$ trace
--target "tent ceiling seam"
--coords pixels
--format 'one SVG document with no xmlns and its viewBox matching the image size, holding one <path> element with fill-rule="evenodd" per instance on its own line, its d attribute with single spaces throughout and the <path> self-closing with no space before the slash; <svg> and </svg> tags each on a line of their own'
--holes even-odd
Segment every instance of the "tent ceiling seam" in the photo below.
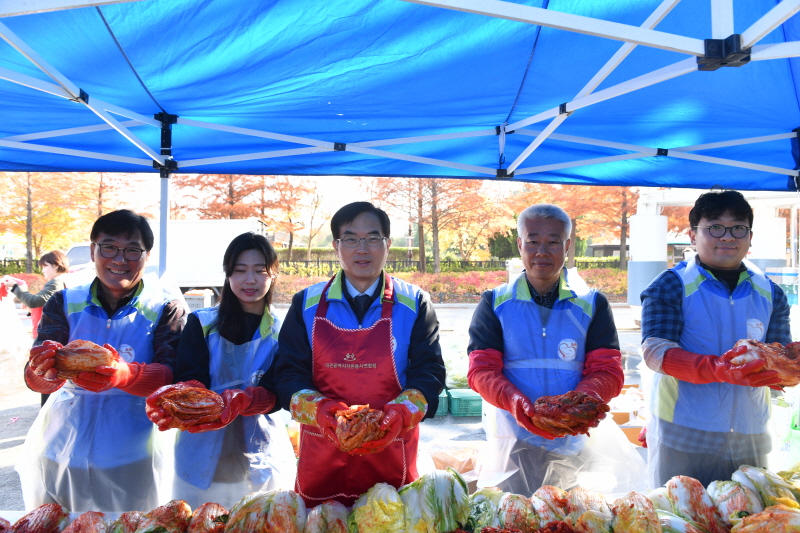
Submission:
<svg viewBox="0 0 800 533">
<path fill-rule="evenodd" d="M 140 76 L 128 57 L 121 44 L 116 37 L 108 22 L 104 16 L 100 7 L 99 6 L 95 6 L 100 17 L 117 47 L 133 73 L 145 91 L 162 112 L 166 113 L 166 111 L 154 97 Z"/>
</svg>

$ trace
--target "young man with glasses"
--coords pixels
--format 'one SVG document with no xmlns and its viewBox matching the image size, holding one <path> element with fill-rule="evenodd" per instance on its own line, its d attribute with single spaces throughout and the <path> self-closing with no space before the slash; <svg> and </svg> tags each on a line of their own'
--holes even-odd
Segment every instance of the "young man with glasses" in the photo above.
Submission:
<svg viewBox="0 0 800 533">
<path fill-rule="evenodd" d="M 156 429 L 145 414 L 145 397 L 160 387 L 171 383 L 178 341 L 185 321 L 185 308 L 182 301 L 169 293 L 154 279 L 142 280 L 154 237 L 147 220 L 129 210 L 118 210 L 99 217 L 91 229 L 91 256 L 96 268 L 96 277 L 89 285 L 68 288 L 53 295 L 44 306 L 43 316 L 25 373 L 25 381 L 33 391 L 52 394 L 41 410 L 26 439 L 27 462 L 20 471 L 26 507 L 31 508 L 46 503 L 57 503 L 76 511 L 88 510 L 110 512 L 152 509 L 158 505 L 153 447 L 153 439 Z M 120 360 L 114 366 L 98 367 L 95 372 L 83 372 L 70 381 L 58 378 L 54 363 L 55 351 L 72 340 L 91 341 L 119 352 Z"/>
<path fill-rule="evenodd" d="M 760 269 L 745 259 L 751 244 L 753 212 L 743 195 L 735 190 L 705 193 L 699 197 L 689 215 L 689 234 L 698 254 L 659 275 L 642 293 L 642 347 L 645 363 L 655 372 L 646 437 L 652 486 L 660 486 L 677 474 L 695 477 L 705 486 L 714 480 L 726 480 L 743 464 L 766 467 L 766 456 L 771 448 L 771 438 L 767 430 L 770 408 L 769 387 L 779 383 L 777 371 L 763 371 L 763 360 L 734 366 L 731 360 L 747 348 L 732 349 L 739 339 L 752 339 L 763 342 L 791 343 L 788 302 L 784 292 L 767 278 Z"/>
<path fill-rule="evenodd" d="M 419 424 L 425 418 L 433 417 L 438 407 L 438 397 L 444 385 L 445 371 L 439 344 L 438 322 L 427 292 L 389 275 L 384 270 L 391 242 L 389 219 L 385 212 L 366 202 L 355 202 L 342 207 L 331 219 L 332 241 L 342 269 L 329 281 L 316 284 L 296 294 L 281 329 L 275 373 L 279 399 L 301 425 L 298 473 L 295 489 L 310 507 L 332 499 L 349 506 L 362 494 L 379 482 L 389 483 L 397 488 L 418 478 L 416 466 Z M 347 453 L 341 451 L 336 433 L 337 411 L 366 404 L 385 413 L 379 425 L 385 435 Z"/>
</svg>

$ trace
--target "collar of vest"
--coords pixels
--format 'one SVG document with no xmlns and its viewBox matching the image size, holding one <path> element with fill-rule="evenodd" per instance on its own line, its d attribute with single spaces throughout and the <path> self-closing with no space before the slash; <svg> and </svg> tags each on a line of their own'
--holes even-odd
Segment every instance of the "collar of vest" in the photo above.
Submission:
<svg viewBox="0 0 800 533">
<path fill-rule="evenodd" d="M 702 283 L 713 280 L 718 283 L 724 283 L 715 277 L 712 273 L 701 266 L 699 261 L 699 257 L 696 256 L 687 262 L 685 260 L 672 269 L 679 275 L 684 286 L 684 299 L 690 296 L 699 289 Z M 753 288 L 757 292 L 765 298 L 771 301 L 772 297 L 772 291 L 767 277 L 757 266 L 744 258 L 743 263 L 746 269 L 740 273 L 739 280 L 737 284 L 737 289 L 743 282 L 749 282 Z"/>
<path fill-rule="evenodd" d="M 576 271 L 570 271 L 563 267 L 558 280 L 559 285 L 557 302 L 562 301 L 568 301 L 580 307 L 587 315 L 592 316 L 593 312 L 593 305 L 590 296 L 592 291 Z M 533 302 L 525 271 L 523 271 L 514 282 L 500 287 L 495 291 L 494 308 L 509 300 Z"/>
<path fill-rule="evenodd" d="M 204 338 L 214 333 L 218 333 L 218 329 L 216 324 L 216 320 L 219 310 L 218 306 L 201 309 L 194 312 L 199 320 L 202 327 Z M 274 319 L 269 309 L 265 307 L 265 311 L 262 316 L 258 330 L 259 335 L 262 340 L 271 336 Z"/>
<path fill-rule="evenodd" d="M 99 278 L 95 278 L 90 287 L 89 303 L 102 307 L 102 305 L 99 301 L 98 295 L 99 287 L 100 283 Z M 138 283 L 129 303 L 132 304 L 141 294 L 144 289 L 144 281 L 142 278 Z"/>
<path fill-rule="evenodd" d="M 331 285 L 326 296 L 327 300 L 338 300 L 345 301 L 346 299 L 344 295 L 344 275 L 342 270 L 339 270 L 336 274 L 334 280 Z M 385 285 L 386 277 L 382 271 L 380 275 L 380 282 L 377 289 L 381 298 L 385 291 Z"/>
</svg>

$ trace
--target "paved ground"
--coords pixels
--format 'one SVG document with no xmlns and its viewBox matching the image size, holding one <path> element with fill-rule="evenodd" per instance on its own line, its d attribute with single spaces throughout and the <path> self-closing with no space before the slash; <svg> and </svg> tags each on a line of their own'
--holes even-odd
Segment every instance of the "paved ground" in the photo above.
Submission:
<svg viewBox="0 0 800 533">
<path fill-rule="evenodd" d="M 20 460 L 24 438 L 39 409 L 40 396 L 28 390 L 22 381 L 22 367 L 26 359 L 29 340 L 30 322 L 28 318 L 0 302 L 0 409 L 0 510 L 24 511 L 19 481 L 14 466 Z M 448 461 L 452 464 L 468 459 L 468 451 L 479 447 L 481 441 L 485 439 L 479 417 L 455 417 L 449 415 L 426 421 L 421 427 L 421 449 L 430 453 L 437 460 Z M 443 350 L 455 358 L 454 352 L 465 353 L 467 340 L 466 333 L 474 308 L 474 304 L 438 304 L 436 308 L 440 322 Z M 612 308 L 620 335 L 621 347 L 625 357 L 626 383 L 638 383 L 639 377 L 635 367 L 641 359 L 637 354 L 640 333 L 633 321 L 633 314 L 628 306 L 614 304 Z M 285 314 L 288 307 L 282 306 L 276 310 L 279 315 Z"/>
</svg>

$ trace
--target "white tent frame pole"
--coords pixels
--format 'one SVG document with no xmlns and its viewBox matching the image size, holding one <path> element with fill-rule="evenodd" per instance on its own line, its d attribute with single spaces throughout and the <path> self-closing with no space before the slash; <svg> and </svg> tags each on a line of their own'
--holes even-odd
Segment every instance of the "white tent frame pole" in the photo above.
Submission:
<svg viewBox="0 0 800 533">
<path fill-rule="evenodd" d="M 432 158 L 397 153 L 389 151 L 380 150 L 376 150 L 369 148 L 362 148 L 357 146 L 347 145 L 347 151 L 369 155 L 426 164 L 434 166 L 457 169 L 495 176 L 497 173 L 496 169 L 491 168 L 446 161 Z"/>
<path fill-rule="evenodd" d="M 126 118 L 134 118 L 141 121 L 148 122 L 154 120 L 139 114 L 128 111 L 101 101 L 89 98 L 89 102 L 83 102 L 80 98 L 80 89 L 51 65 L 6 26 L 0 22 L 0 36 L 71 95 L 72 99 L 82 103 L 142 151 L 163 166 L 165 160 L 164 156 L 159 155 L 136 136 L 107 113 L 104 107 L 110 107 L 116 113 L 125 113 Z"/>
<path fill-rule="evenodd" d="M 133 2 L 142 0 L 0 0 L 0 18 L 5 17 L 24 15 L 79 8 Z"/>
<path fill-rule="evenodd" d="M 403 0 L 413 3 L 472 13 L 570 31 L 663 49 L 695 56 L 704 56 L 705 52 L 703 40 L 607 21 L 497 0 Z"/>
<path fill-rule="evenodd" d="M 741 45 L 742 49 L 751 47 L 793 15 L 800 11 L 800 0 L 783 0 L 764 15 L 741 34 Z"/>
<path fill-rule="evenodd" d="M 159 204 L 160 210 L 159 233 L 160 237 L 159 242 L 159 259 L 158 272 L 159 278 L 163 277 L 168 265 L 168 235 L 170 211 L 169 211 L 171 180 L 162 176 L 160 188 L 160 200 Z"/>
<path fill-rule="evenodd" d="M 637 45 L 630 43 L 624 43 L 573 99 L 579 99 L 592 93 L 606 78 L 630 53 Z M 542 144 L 569 115 L 565 114 L 557 116 L 516 159 L 507 169 L 507 173 L 512 173 L 517 168 Z M 658 7 L 646 20 L 640 27 L 652 30 L 681 0 L 664 0 Z"/>
<path fill-rule="evenodd" d="M 77 134 L 90 133 L 105 131 L 112 129 L 110 125 L 104 123 L 97 125 L 64 129 L 5 137 L 0 139 L 10 141 L 26 142 L 27 141 L 52 138 Z M 129 120 L 120 123 L 126 127 L 133 127 L 140 126 L 145 124 L 137 120 Z"/>
<path fill-rule="evenodd" d="M 327 152 L 332 151 L 327 149 L 318 147 L 308 147 L 304 148 L 264 152 L 252 153 L 227 156 L 179 161 L 178 164 L 179 168 L 183 169 L 191 167 L 218 164 L 232 162 L 274 158 L 316 153 Z"/>
<path fill-rule="evenodd" d="M 178 124 L 234 133 L 261 138 L 265 138 L 299 144 L 309 145 L 332 150 L 334 147 L 334 142 L 323 141 L 302 137 L 281 134 L 246 128 L 244 128 L 200 121 L 178 117 L 177 122 Z"/>
<path fill-rule="evenodd" d="M 734 33 L 734 21 L 733 0 L 710 0 L 711 16 L 711 39 L 724 39 Z"/>
<path fill-rule="evenodd" d="M 142 159 L 123 156 L 112 155 L 94 152 L 32 144 L 0 139 L 0 146 L 15 149 L 43 152 L 80 157 L 126 163 L 148 167 L 152 168 L 152 161 L 148 159 Z"/>
<path fill-rule="evenodd" d="M 792 41 L 788 42 L 762 45 L 754 45 L 751 49 L 751 61 L 767 60 L 772 59 L 777 59 L 800 56 L 800 41 Z"/>
<path fill-rule="evenodd" d="M 717 164 L 721 165 L 754 170 L 771 173 L 795 176 L 800 176 L 800 171 L 771 166 L 742 162 L 738 161 L 683 152 L 670 152 L 669 157 Z"/>
<path fill-rule="evenodd" d="M 507 169 L 507 173 L 513 173 L 525 160 L 531 154 L 545 141 L 556 128 L 568 118 L 569 114 L 565 113 L 559 115 L 552 120 L 547 126 L 522 152 Z"/>
<path fill-rule="evenodd" d="M 427 142 L 445 140 L 479 137 L 484 136 L 496 136 L 496 129 L 483 129 L 478 130 L 421 136 L 370 141 L 348 143 L 347 147 L 356 146 L 366 148 L 380 146 L 399 145 L 403 144 Z"/>
<path fill-rule="evenodd" d="M 670 151 L 690 152 L 727 147 L 758 143 L 795 138 L 798 135 L 794 132 L 789 133 L 762 136 L 749 138 L 697 145 L 681 147 L 669 148 Z"/>
<path fill-rule="evenodd" d="M 593 165 L 612 162 L 651 157 L 655 155 L 655 149 L 650 153 L 635 153 L 584 160 L 530 167 L 518 170 L 514 175 L 517 176 L 551 171 L 577 167 Z"/>
<path fill-rule="evenodd" d="M 610 148 L 635 152 L 646 151 L 652 150 L 654 156 L 657 150 L 649 147 L 589 138 L 562 134 L 551 134 L 550 139 L 573 143 Z M 515 130 L 517 134 L 529 136 L 535 136 L 539 134 L 539 130 L 520 129 L 522 130 Z"/>
<path fill-rule="evenodd" d="M 59 97 L 71 100 L 72 96 L 67 90 L 60 86 L 43 80 L 2 67 L 0 67 L 0 78 L 29 88 L 37 90 Z"/>
</svg>

